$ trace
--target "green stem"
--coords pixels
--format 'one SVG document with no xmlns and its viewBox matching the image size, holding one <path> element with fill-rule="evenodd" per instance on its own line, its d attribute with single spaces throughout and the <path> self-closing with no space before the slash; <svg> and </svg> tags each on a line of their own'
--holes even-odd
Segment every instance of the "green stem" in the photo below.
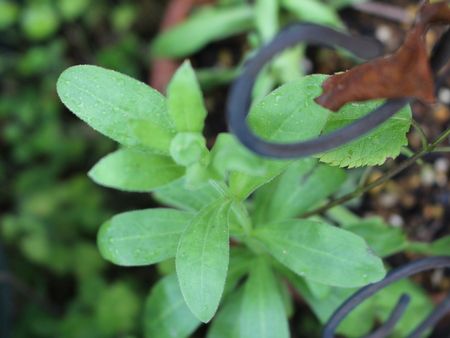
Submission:
<svg viewBox="0 0 450 338">
<path fill-rule="evenodd" d="M 412 124 L 418 133 L 421 140 L 422 146 L 423 150 L 424 149 L 428 146 L 428 142 L 427 137 L 424 131 L 420 125 L 421 124 L 417 123 L 414 119 L 411 119 Z"/>
<path fill-rule="evenodd" d="M 334 207 L 345 203 L 383 184 L 401 172 L 415 163 L 426 155 L 436 150 L 438 145 L 447 139 L 450 135 L 450 129 L 446 129 L 433 143 L 427 145 L 420 151 L 397 166 L 391 169 L 378 179 L 368 184 L 358 188 L 352 192 L 336 199 L 330 201 L 324 205 L 302 215 L 304 218 L 323 213 L 324 212 Z"/>
</svg>

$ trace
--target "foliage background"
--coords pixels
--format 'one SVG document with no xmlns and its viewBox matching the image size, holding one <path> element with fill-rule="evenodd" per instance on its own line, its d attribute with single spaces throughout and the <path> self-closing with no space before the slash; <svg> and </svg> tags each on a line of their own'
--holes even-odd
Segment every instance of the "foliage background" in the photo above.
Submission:
<svg viewBox="0 0 450 338">
<path fill-rule="evenodd" d="M 148 47 L 157 30 L 166 1 L 45 0 L 41 1 L 0 1 L 0 256 L 0 283 L 11 297 L 9 304 L 2 304 L 0 311 L 0 336 L 5 337 L 8 329 L 12 329 L 12 337 L 140 337 L 142 331 L 141 316 L 144 299 L 155 276 L 153 268 L 133 269 L 121 269 L 107 263 L 100 257 L 96 244 L 97 227 L 105 220 L 118 212 L 152 206 L 152 201 L 148 195 L 124 193 L 102 188 L 94 184 L 86 174 L 96 161 L 114 148 L 112 142 L 96 133 L 64 109 L 56 94 L 55 83 L 61 72 L 70 65 L 88 63 L 119 70 L 136 78 L 147 79 L 149 68 Z M 10 313 L 12 321 L 5 319 L 6 312 Z"/>
<path fill-rule="evenodd" d="M 16 1 L 0 0 L 0 279 L 1 291 L 11 296 L 0 308 L 0 337 L 12 330 L 12 337 L 72 337 L 76 338 L 143 337 L 144 302 L 150 288 L 159 277 L 154 267 L 120 268 L 108 263 L 100 257 L 96 244 L 98 225 L 119 212 L 150 207 L 156 205 L 149 195 L 126 193 L 100 187 L 87 178 L 86 173 L 99 159 L 114 149 L 114 144 L 94 131 L 63 108 L 56 94 L 55 83 L 61 72 L 69 66 L 77 64 L 93 64 L 117 70 L 144 81 L 149 77 L 150 64 L 149 51 L 150 42 L 155 36 L 167 2 L 162 0 L 24 0 Z M 362 207 L 393 221 L 396 214 L 386 214 L 386 203 L 407 190 L 414 177 L 433 176 L 433 182 L 424 196 L 434 194 L 433 205 L 425 205 L 419 200 L 408 208 L 423 207 L 426 212 L 408 211 L 409 236 L 415 239 L 430 240 L 448 233 L 448 228 L 442 227 L 449 214 L 438 210 L 448 203 L 447 180 L 442 187 L 434 170 L 444 163 L 434 156 L 413 175 L 400 178 L 400 185 L 391 182 L 383 195 L 362 201 Z M 235 40 L 230 39 L 195 56 L 194 64 L 206 67 L 216 62 L 227 65 L 236 63 L 242 56 Z M 223 112 L 224 90 L 208 91 L 207 102 L 210 113 L 207 134 L 213 135 L 224 129 Z M 306 305 L 297 304 L 299 316 L 294 317 L 295 332 L 300 336 L 314 337 L 321 327 Z M 334 56 L 324 53 L 315 57 L 326 59 L 320 71 L 331 71 L 325 67 Z M 207 87 L 212 77 L 205 72 L 201 80 Z M 439 229 L 433 234 L 423 229 L 427 224 Z M 398 265 L 408 260 L 402 256 L 394 259 Z M 448 119 L 440 113 L 436 118 L 445 123 Z M 199 338 L 204 334 L 201 329 L 196 334 Z M 421 116 L 426 123 L 426 115 Z"/>
</svg>

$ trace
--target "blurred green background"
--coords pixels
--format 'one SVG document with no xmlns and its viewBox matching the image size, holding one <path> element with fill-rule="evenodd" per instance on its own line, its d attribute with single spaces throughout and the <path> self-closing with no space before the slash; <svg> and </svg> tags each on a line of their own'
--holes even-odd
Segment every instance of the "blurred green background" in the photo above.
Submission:
<svg viewBox="0 0 450 338">
<path fill-rule="evenodd" d="M 141 317 L 143 302 L 155 277 L 151 268 L 135 269 L 121 269 L 106 263 L 100 256 L 96 247 L 96 231 L 104 220 L 120 211 L 148 207 L 151 203 L 149 195 L 123 193 L 98 187 L 85 174 L 99 158 L 114 149 L 114 144 L 91 129 L 64 109 L 56 94 L 55 83 L 60 73 L 70 65 L 90 63 L 118 70 L 145 81 L 150 65 L 148 46 L 157 31 L 166 1 L 64 0 L 0 0 L 0 256 L 0 291 L 10 296 L 0 304 L 0 337 L 6 337 L 8 331 L 12 337 L 84 337 L 142 337 L 142 322 Z"/>
</svg>

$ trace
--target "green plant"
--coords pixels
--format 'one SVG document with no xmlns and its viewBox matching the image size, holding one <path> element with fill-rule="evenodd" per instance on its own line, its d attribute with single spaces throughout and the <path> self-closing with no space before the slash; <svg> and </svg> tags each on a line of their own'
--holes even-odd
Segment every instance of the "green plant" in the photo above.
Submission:
<svg viewBox="0 0 450 338">
<path fill-rule="evenodd" d="M 215 5 L 203 6 L 195 11 L 183 22 L 161 33 L 152 41 L 151 52 L 154 57 L 173 58 L 183 58 L 193 55 L 209 44 L 236 36 L 244 35 L 252 49 L 267 43 L 276 34 L 285 27 L 294 22 L 311 22 L 345 30 L 345 26 L 338 14 L 338 9 L 362 1 L 358 0 L 328 1 L 316 0 L 297 1 L 293 0 L 258 0 L 252 5 L 243 0 L 220 0 Z M 301 45 L 283 53 L 260 75 L 254 93 L 255 98 L 262 98 L 276 86 L 298 78 L 306 72 L 302 63 L 305 57 L 305 48 Z M 213 66 L 197 70 L 198 75 L 202 88 L 208 88 L 230 82 L 239 73 L 240 65 L 234 68 L 221 64 L 220 60 Z"/>
<path fill-rule="evenodd" d="M 207 337 L 289 337 L 288 319 L 292 314 L 292 293 L 300 293 L 322 323 L 358 287 L 380 280 L 386 275 L 382 258 L 404 250 L 432 253 L 445 248 L 445 242 L 426 245 L 410 243 L 402 232 L 377 219 L 361 219 L 342 206 L 331 209 L 325 218 L 316 214 L 308 218 L 301 216 L 324 204 L 332 195 L 342 195 L 347 174 L 341 167 L 357 167 L 381 164 L 389 157 L 396 157 L 407 142 L 406 136 L 411 124 L 411 112 L 406 108 L 368 135 L 345 146 L 313 158 L 291 161 L 270 160 L 258 157 L 241 146 L 231 134 L 219 134 L 211 148 L 202 133 L 207 112 L 196 76 L 189 63 L 185 62 L 178 70 L 168 87 L 166 97 L 144 84 L 114 71 L 88 65 L 71 67 L 60 76 L 57 86 L 59 97 L 69 109 L 93 128 L 119 143 L 121 147 L 98 162 L 88 174 L 98 184 L 125 191 L 152 193 L 153 197 L 167 207 L 132 211 L 116 215 L 102 225 L 98 234 L 98 245 L 103 258 L 121 266 L 140 266 L 158 264 L 162 278 L 152 289 L 147 299 L 144 324 L 146 336 L 154 338 L 187 337 L 202 323 L 211 322 Z M 335 114 L 314 103 L 326 75 L 312 75 L 285 84 L 254 104 L 249 116 L 249 124 L 261 137 L 274 141 L 284 142 L 310 138 L 337 128 L 371 111 L 379 102 L 349 104 Z M 367 333 L 375 321 L 383 318 L 401 290 L 409 289 L 414 297 L 405 317 L 396 328 L 396 335 L 400 337 L 425 315 L 432 304 L 424 292 L 410 281 L 403 281 L 384 290 L 348 318 L 339 330 L 353 338 Z"/>
<path fill-rule="evenodd" d="M 0 117 L 0 236 L 10 274 L 18 285 L 9 285 L 15 303 L 0 309 L 0 318 L 7 311 L 13 312 L 11 337 L 82 337 L 113 338 L 119 333 L 140 335 L 141 329 L 138 316 L 143 306 L 143 294 L 139 282 L 127 275 L 113 273 L 115 269 L 105 263 L 95 245 L 97 223 L 128 207 L 122 204 L 111 203 L 105 191 L 94 184 L 83 174 L 96 159 L 113 149 L 113 142 L 97 134 L 66 113 L 55 92 L 55 84 L 59 75 L 68 65 L 87 59 L 106 67 L 118 68 L 133 76 L 148 68 L 148 61 L 136 51 L 146 48 L 147 39 L 130 31 L 139 19 L 130 15 L 129 2 L 52 0 L 24 1 L 0 0 L 0 74 L 1 80 Z M 130 204 L 142 203 L 143 196 L 126 200 Z M 153 28 L 146 14 L 146 28 L 150 33 Z M 114 302 L 125 304 L 120 308 L 109 305 Z M 155 16 L 161 6 L 155 2 Z M 140 4 L 133 2 L 133 8 L 138 11 Z M 22 286 L 28 286 L 28 292 L 22 293 Z M 91 43 L 96 45 L 96 51 L 90 50 Z M 53 306 L 58 310 L 49 311 Z"/>
</svg>

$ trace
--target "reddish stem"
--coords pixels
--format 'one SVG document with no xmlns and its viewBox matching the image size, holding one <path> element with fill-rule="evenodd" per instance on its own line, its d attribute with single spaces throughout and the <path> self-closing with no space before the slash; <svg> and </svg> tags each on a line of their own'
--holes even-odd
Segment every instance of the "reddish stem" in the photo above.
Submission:
<svg viewBox="0 0 450 338">
<path fill-rule="evenodd" d="M 213 2 L 213 0 L 171 0 L 168 5 L 164 16 L 160 26 L 160 31 L 164 31 L 184 21 L 194 6 Z M 180 62 L 177 60 L 162 58 L 152 60 L 151 69 L 152 71 L 149 80 L 150 85 L 157 90 L 161 92 L 165 92 L 168 83 L 178 67 Z"/>
</svg>

